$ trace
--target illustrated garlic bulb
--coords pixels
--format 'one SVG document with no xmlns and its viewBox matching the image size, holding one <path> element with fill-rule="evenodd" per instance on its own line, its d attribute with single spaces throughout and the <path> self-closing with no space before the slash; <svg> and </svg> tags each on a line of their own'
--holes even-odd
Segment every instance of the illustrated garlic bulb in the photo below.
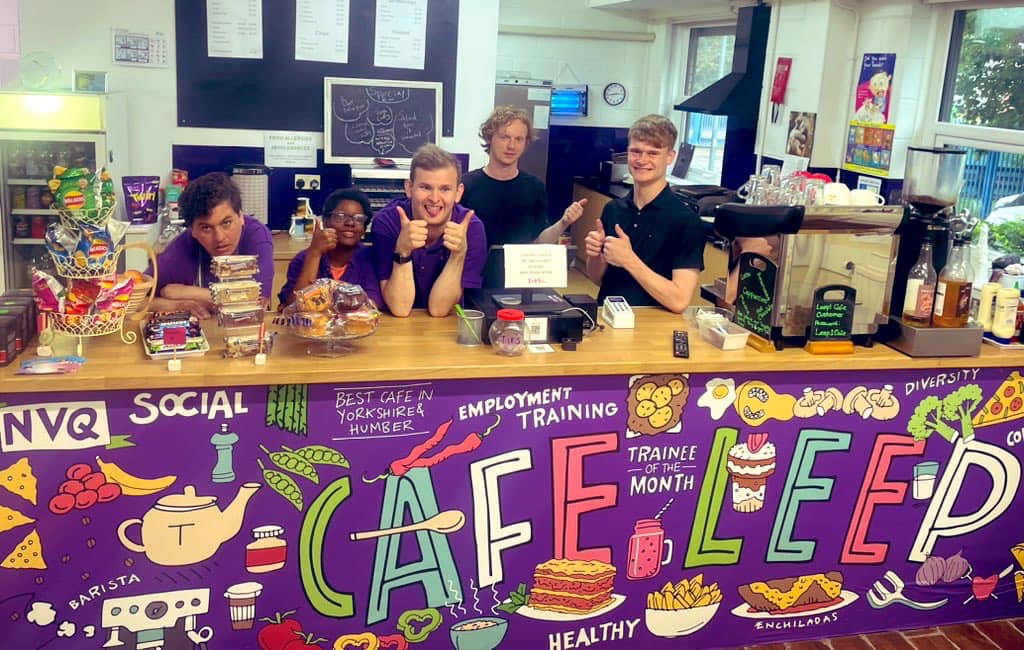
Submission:
<svg viewBox="0 0 1024 650">
<path fill-rule="evenodd" d="M 945 570 L 946 562 L 942 557 L 936 556 L 928 556 L 916 573 L 915 578 L 915 583 L 919 586 L 931 586 L 937 583 L 943 578 Z"/>
<path fill-rule="evenodd" d="M 945 560 L 945 565 L 942 576 L 943 582 L 954 582 L 964 577 L 969 573 L 971 568 L 967 560 L 962 557 L 962 550 Z"/>
</svg>

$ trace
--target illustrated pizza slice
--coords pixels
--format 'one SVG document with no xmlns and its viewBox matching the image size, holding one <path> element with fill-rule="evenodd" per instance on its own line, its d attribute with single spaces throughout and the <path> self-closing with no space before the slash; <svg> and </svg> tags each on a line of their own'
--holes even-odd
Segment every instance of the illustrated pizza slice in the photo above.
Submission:
<svg viewBox="0 0 1024 650">
<path fill-rule="evenodd" d="M 0 533 L 6 532 L 15 528 L 35 521 L 36 520 L 23 514 L 13 509 L 0 505 Z"/>
<path fill-rule="evenodd" d="M 47 567 L 43 557 L 40 539 L 36 529 L 33 529 L 8 555 L 0 564 L 0 567 L 7 569 L 46 569 Z"/>
<path fill-rule="evenodd" d="M 1024 417 L 1024 378 L 1019 371 L 1013 371 L 972 420 L 972 424 L 976 428 L 1014 420 Z"/>
<path fill-rule="evenodd" d="M 33 505 L 37 505 L 37 480 L 32 472 L 32 468 L 27 457 L 24 457 L 0 472 L 0 486 L 14 494 L 28 501 Z"/>
</svg>

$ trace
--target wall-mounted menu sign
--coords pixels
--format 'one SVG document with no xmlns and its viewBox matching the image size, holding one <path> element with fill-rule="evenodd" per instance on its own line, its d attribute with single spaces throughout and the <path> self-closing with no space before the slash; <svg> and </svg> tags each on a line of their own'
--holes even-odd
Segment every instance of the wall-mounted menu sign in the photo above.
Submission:
<svg viewBox="0 0 1024 650">
<path fill-rule="evenodd" d="M 747 253 L 740 255 L 740 275 L 736 303 L 735 323 L 766 339 L 771 337 L 771 320 L 775 282 L 777 267 L 770 259 L 755 253 Z"/>
<path fill-rule="evenodd" d="M 855 307 L 856 290 L 846 285 L 837 284 L 820 287 L 815 291 L 812 310 L 813 319 L 809 329 L 809 340 L 847 340 L 851 337 Z M 840 297 L 827 297 L 839 293 Z"/>
</svg>

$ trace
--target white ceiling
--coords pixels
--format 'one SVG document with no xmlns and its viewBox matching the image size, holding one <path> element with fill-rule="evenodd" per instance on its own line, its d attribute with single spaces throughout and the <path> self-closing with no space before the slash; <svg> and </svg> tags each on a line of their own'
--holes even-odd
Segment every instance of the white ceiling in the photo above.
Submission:
<svg viewBox="0 0 1024 650">
<path fill-rule="evenodd" d="M 757 4 L 756 0 L 589 0 L 589 7 L 636 17 L 655 18 L 685 18 L 689 21 L 696 21 L 734 16 L 737 7 Z"/>
</svg>

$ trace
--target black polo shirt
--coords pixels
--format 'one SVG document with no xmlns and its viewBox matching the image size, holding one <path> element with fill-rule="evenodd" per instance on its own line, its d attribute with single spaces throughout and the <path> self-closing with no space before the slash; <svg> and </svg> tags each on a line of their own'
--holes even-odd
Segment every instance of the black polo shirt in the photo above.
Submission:
<svg viewBox="0 0 1024 650">
<path fill-rule="evenodd" d="M 633 249 L 641 260 L 655 272 L 670 280 L 674 269 L 688 269 L 703 270 L 703 254 L 705 243 L 704 227 L 697 215 L 690 209 L 666 186 L 653 201 L 638 210 L 631 191 L 625 198 L 610 201 L 604 208 L 601 219 L 606 235 L 615 235 L 615 224 L 619 225 L 630 239 Z M 621 295 L 633 306 L 660 305 L 624 268 L 609 264 L 602 279 L 598 300 L 610 295 Z"/>
</svg>

